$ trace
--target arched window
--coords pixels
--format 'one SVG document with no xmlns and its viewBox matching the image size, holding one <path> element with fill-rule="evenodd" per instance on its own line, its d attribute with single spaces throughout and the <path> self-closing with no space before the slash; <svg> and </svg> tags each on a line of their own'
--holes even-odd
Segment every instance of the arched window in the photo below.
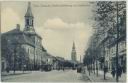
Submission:
<svg viewBox="0 0 128 83">
<path fill-rule="evenodd" d="M 29 25 L 29 19 L 26 19 L 26 25 Z"/>
</svg>

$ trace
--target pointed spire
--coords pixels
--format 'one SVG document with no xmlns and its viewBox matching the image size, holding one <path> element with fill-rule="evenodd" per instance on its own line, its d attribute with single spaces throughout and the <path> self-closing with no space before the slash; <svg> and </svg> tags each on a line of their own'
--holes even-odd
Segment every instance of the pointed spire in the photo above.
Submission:
<svg viewBox="0 0 128 83">
<path fill-rule="evenodd" d="M 75 46 L 75 42 L 73 40 L 73 45 L 72 49 L 71 58 L 73 61 L 76 61 L 76 51 Z"/>
<path fill-rule="evenodd" d="M 28 6 L 27 11 L 25 15 L 25 17 L 33 17 L 32 11 L 31 8 L 31 2 L 28 2 Z"/>
<path fill-rule="evenodd" d="M 80 57 L 80 62 L 82 62 L 81 59 L 81 54 Z"/>
<path fill-rule="evenodd" d="M 73 45 L 72 49 L 75 49 L 75 44 L 73 40 Z"/>
</svg>

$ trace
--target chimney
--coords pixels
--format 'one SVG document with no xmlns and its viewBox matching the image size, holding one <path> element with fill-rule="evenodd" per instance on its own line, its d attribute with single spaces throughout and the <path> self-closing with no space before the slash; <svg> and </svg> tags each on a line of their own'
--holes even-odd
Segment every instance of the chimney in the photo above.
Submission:
<svg viewBox="0 0 128 83">
<path fill-rule="evenodd" d="M 16 27 L 17 30 L 20 30 L 20 24 L 17 24 Z"/>
</svg>

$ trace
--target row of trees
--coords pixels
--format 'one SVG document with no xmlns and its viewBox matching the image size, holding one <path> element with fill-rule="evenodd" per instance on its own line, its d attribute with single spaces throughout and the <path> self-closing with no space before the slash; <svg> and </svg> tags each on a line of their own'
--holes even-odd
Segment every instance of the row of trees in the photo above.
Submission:
<svg viewBox="0 0 128 83">
<path fill-rule="evenodd" d="M 2 59 L 3 57 L 6 61 L 6 69 L 9 73 L 9 70 L 14 70 L 14 74 L 15 72 L 15 70 L 24 70 L 24 65 L 27 65 L 25 66 L 29 65 L 29 60 L 28 55 L 25 49 L 21 47 L 20 43 L 18 43 L 18 41 L 12 38 L 13 39 L 9 39 L 8 36 L 2 35 L 1 40 L 2 47 L 1 51 Z M 12 41 L 16 41 L 12 43 L 11 44 Z"/>
<path fill-rule="evenodd" d="M 122 35 L 126 35 L 126 2 L 124 1 L 100 1 L 93 3 L 93 5 L 95 9 L 93 11 L 94 15 L 93 16 L 94 23 L 93 28 L 94 26 L 95 31 L 92 37 L 91 36 L 89 47 L 85 53 L 84 62 L 85 65 L 87 65 L 87 67 L 92 69 L 92 67 L 96 68 L 97 70 L 97 76 L 98 74 L 97 60 L 98 61 L 102 64 L 103 64 L 104 72 L 104 80 L 105 78 L 105 73 L 107 70 L 106 71 L 105 58 L 105 49 L 110 47 L 109 46 L 115 41 L 118 42 L 118 40 Z M 116 43 L 116 68 L 118 71 L 118 43 Z M 118 81 L 118 75 L 116 75 L 116 81 Z M 96 64 L 96 67 L 93 66 Z"/>
</svg>

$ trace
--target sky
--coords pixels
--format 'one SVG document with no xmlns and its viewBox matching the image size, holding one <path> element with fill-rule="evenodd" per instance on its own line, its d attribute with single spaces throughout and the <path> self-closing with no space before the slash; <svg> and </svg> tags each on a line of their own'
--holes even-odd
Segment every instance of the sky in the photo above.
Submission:
<svg viewBox="0 0 128 83">
<path fill-rule="evenodd" d="M 88 46 L 90 36 L 92 35 L 93 31 L 92 26 L 92 22 L 91 18 L 93 14 L 92 15 L 92 11 L 93 7 L 86 1 L 75 1 L 77 2 L 69 1 L 53 1 L 55 2 L 49 1 L 45 1 L 39 2 L 33 1 L 35 2 L 31 2 L 32 12 L 34 16 L 34 27 L 36 31 L 42 38 L 42 44 L 47 51 L 49 53 L 54 56 L 59 56 L 69 60 L 71 59 L 71 54 L 73 42 L 74 41 L 75 43 L 77 55 L 77 60 L 80 60 L 80 56 L 83 57 L 84 53 Z M 21 30 L 23 30 L 25 21 L 24 20 L 24 16 L 26 12 L 27 8 L 28 2 L 25 2 L 21 1 L 17 2 L 11 1 L 13 2 L 2 2 L 1 11 L 1 32 L 3 33 L 16 28 L 16 24 L 20 24 Z"/>
</svg>

